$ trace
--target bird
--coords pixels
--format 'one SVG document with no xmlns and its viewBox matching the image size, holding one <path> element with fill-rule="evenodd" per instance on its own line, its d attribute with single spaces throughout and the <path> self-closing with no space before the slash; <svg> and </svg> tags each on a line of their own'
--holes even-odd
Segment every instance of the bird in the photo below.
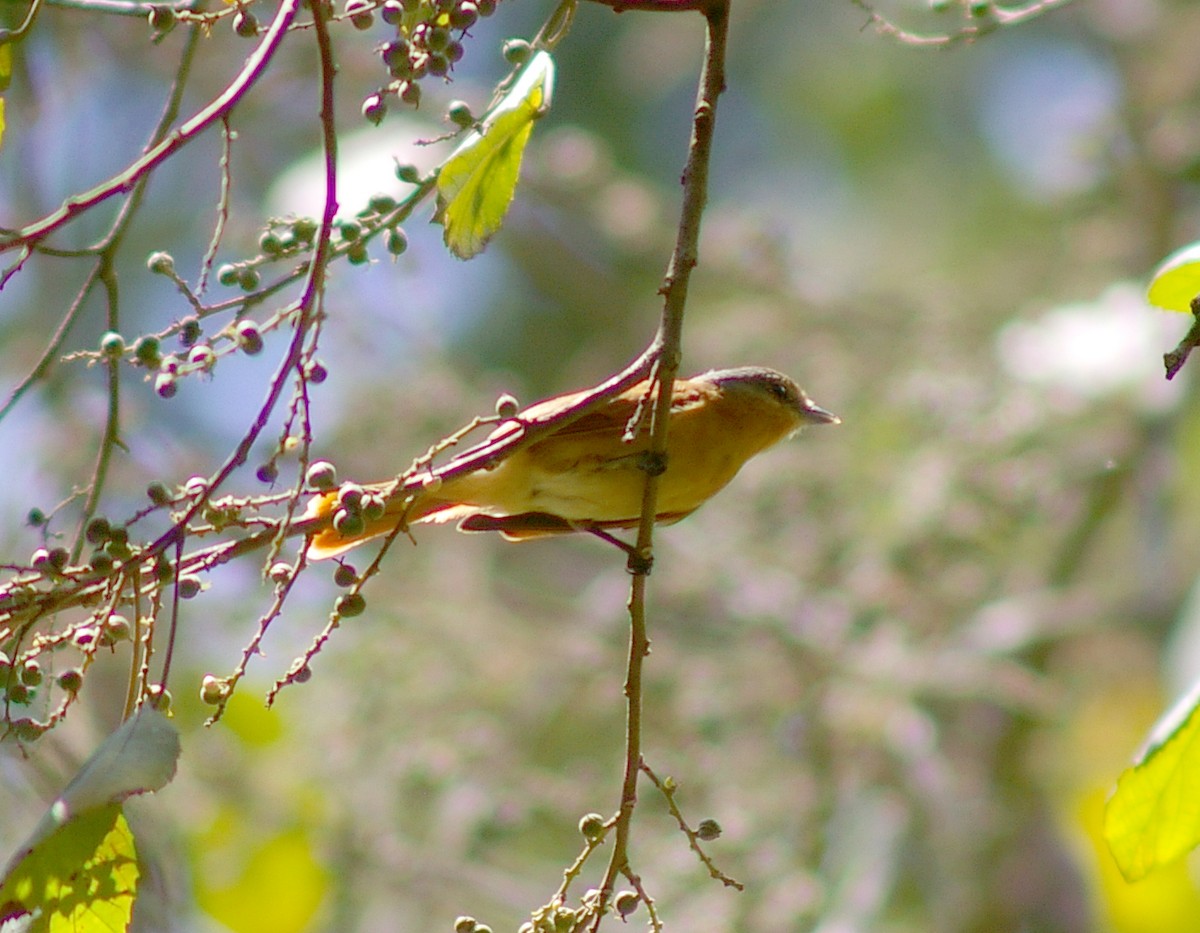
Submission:
<svg viewBox="0 0 1200 933">
<path fill-rule="evenodd" d="M 364 486 L 365 494 L 386 496 L 382 514 L 366 515 L 345 533 L 334 526 L 343 501 L 336 490 L 319 494 L 309 502 L 304 519 L 334 519 L 312 535 L 307 548 L 309 560 L 330 559 L 405 524 L 458 521 L 461 532 L 497 531 L 507 540 L 520 541 L 585 530 L 620 545 L 609 530 L 634 528 L 640 523 L 650 441 L 648 429 L 629 437 L 631 424 L 655 390 L 645 379 L 488 468 L 462 473 L 413 493 L 387 495 L 395 482 Z M 656 522 L 669 525 L 686 517 L 728 484 L 750 458 L 811 424 L 840 424 L 840 418 L 815 404 L 791 378 L 763 366 L 712 370 L 673 382 L 665 463 L 658 485 Z M 484 443 L 502 439 L 532 420 L 542 420 L 578 405 L 590 390 L 559 395 L 536 403 L 501 423 Z"/>
</svg>

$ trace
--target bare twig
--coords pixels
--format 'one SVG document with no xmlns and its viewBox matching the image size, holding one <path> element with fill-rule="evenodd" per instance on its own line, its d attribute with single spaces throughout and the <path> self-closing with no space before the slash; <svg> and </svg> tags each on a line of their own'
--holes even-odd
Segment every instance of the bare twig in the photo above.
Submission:
<svg viewBox="0 0 1200 933">
<path fill-rule="evenodd" d="M 729 10 L 726 2 L 713 2 L 704 8 L 707 25 L 705 56 L 700 78 L 688 156 L 683 175 L 683 196 L 675 246 L 662 287 L 664 303 L 659 329 L 650 349 L 654 351 L 656 395 L 650 432 L 650 455 L 661 464 L 666 455 L 672 393 L 681 355 L 682 325 L 691 271 L 697 263 L 700 226 L 707 195 L 708 172 L 718 99 L 725 86 L 724 65 Z M 613 848 L 600 890 L 601 912 L 593 919 L 592 930 L 597 930 L 619 874 L 630 872 L 628 850 L 641 756 L 642 667 L 649 650 L 645 613 L 646 581 L 652 555 L 653 528 L 657 512 L 658 479 L 655 470 L 647 471 L 636 549 L 637 561 L 631 558 L 630 635 L 625 690 L 627 707 L 624 773 Z"/>
</svg>

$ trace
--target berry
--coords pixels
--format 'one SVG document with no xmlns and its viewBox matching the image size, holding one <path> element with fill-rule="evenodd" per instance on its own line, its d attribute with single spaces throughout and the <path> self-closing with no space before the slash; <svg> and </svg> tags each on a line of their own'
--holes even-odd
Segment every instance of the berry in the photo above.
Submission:
<svg viewBox="0 0 1200 933">
<path fill-rule="evenodd" d="M 722 829 L 719 823 L 713 819 L 704 819 L 698 825 L 696 831 L 696 837 L 704 841 L 711 841 L 721 837 Z"/>
<path fill-rule="evenodd" d="M 242 9 L 235 14 L 233 21 L 233 27 L 236 34 L 244 38 L 255 37 L 258 31 L 258 24 L 257 19 L 251 11 Z"/>
<path fill-rule="evenodd" d="M 360 615 L 365 611 L 366 605 L 364 597 L 359 593 L 349 593 L 339 596 L 335 604 L 335 610 L 341 618 L 351 618 Z"/>
<path fill-rule="evenodd" d="M 147 260 L 147 267 L 150 272 L 154 274 L 165 275 L 173 275 L 175 267 L 173 257 L 167 252 L 160 251 L 150 254 Z M 163 12 L 171 12 L 168 9 Z"/>
<path fill-rule="evenodd" d="M 262 335 L 257 323 L 251 320 L 244 320 L 239 322 L 236 328 L 236 337 L 238 345 L 242 351 L 248 355 L 256 355 L 261 352 L 264 346 Z"/>
<path fill-rule="evenodd" d="M 415 165 L 407 163 L 397 163 L 395 171 L 396 177 L 401 181 L 410 184 L 416 184 L 420 182 L 421 176 L 419 171 Z"/>
<path fill-rule="evenodd" d="M 85 529 L 85 537 L 88 542 L 93 545 L 100 545 L 107 541 L 111 532 L 111 526 L 108 520 L 103 516 L 95 516 L 88 523 Z"/>
<path fill-rule="evenodd" d="M 261 465 L 256 472 L 256 477 L 258 481 L 266 485 L 273 484 L 278 476 L 278 466 L 273 462 L 268 462 Z"/>
<path fill-rule="evenodd" d="M 148 16 L 148 21 L 151 28 L 160 34 L 164 34 L 172 29 L 176 23 L 176 17 L 174 12 L 170 7 L 158 6 L 152 6 Z"/>
<path fill-rule="evenodd" d="M 102 335 L 99 346 L 100 352 L 106 357 L 110 359 L 117 359 L 124 353 L 126 344 L 124 338 L 118 333 L 110 331 Z"/>
<path fill-rule="evenodd" d="M 40 508 L 34 507 L 29 510 L 26 517 L 27 523 L 32 527 L 39 527 L 46 524 L 47 518 L 45 514 Z"/>
<path fill-rule="evenodd" d="M 332 523 L 333 528 L 340 534 L 349 537 L 359 534 L 365 529 L 365 521 L 360 512 L 340 509 L 335 513 Z"/>
<path fill-rule="evenodd" d="M 179 321 L 179 341 L 183 347 L 189 348 L 195 345 L 202 335 L 202 328 L 198 318 L 195 316 L 190 316 Z"/>
<path fill-rule="evenodd" d="M 377 193 L 369 199 L 368 206 L 371 211 L 377 214 L 386 214 L 393 210 L 396 206 L 396 199 L 389 195 L 384 193 Z"/>
<path fill-rule="evenodd" d="M 368 0 L 347 0 L 345 11 L 355 28 L 361 30 L 369 29 L 373 25 L 374 17 L 372 3 Z"/>
<path fill-rule="evenodd" d="M 308 466 L 305 479 L 307 485 L 311 488 L 322 491 L 332 490 L 336 484 L 336 469 L 331 462 L 319 459 Z"/>
<path fill-rule="evenodd" d="M 190 574 L 179 576 L 177 584 L 178 593 L 181 599 L 191 599 L 198 595 L 202 589 L 202 584 L 198 576 Z"/>
<path fill-rule="evenodd" d="M 56 682 L 60 689 L 72 694 L 77 693 L 82 686 L 83 682 L 83 678 L 82 671 L 77 668 L 68 668 L 60 673 L 56 678 Z"/>
<path fill-rule="evenodd" d="M 305 243 L 312 243 L 318 229 L 318 225 L 314 218 L 308 217 L 303 217 L 295 220 L 292 225 L 292 232 L 296 239 Z"/>
<path fill-rule="evenodd" d="M 532 55 L 532 47 L 528 41 L 517 38 L 510 38 L 503 43 L 502 50 L 503 57 L 511 64 L 518 65 L 526 63 Z"/>
<path fill-rule="evenodd" d="M 386 102 L 380 94 L 373 94 L 365 98 L 362 104 L 361 111 L 362 115 L 367 121 L 373 125 L 379 125 L 387 114 L 387 106 Z"/>
<path fill-rule="evenodd" d="M 618 893 L 614 901 L 614 906 L 619 916 L 623 918 L 631 914 L 637 909 L 640 899 L 636 892 L 629 890 Z"/>
<path fill-rule="evenodd" d="M 502 418 L 509 419 L 515 417 L 519 410 L 519 404 L 517 399 L 513 396 L 507 393 L 502 395 L 496 400 L 495 409 L 497 415 Z"/>
<path fill-rule="evenodd" d="M 161 363 L 161 345 L 157 337 L 148 335 L 139 338 L 134 344 L 133 349 L 134 356 L 138 363 L 149 369 L 157 369 Z"/>
<path fill-rule="evenodd" d="M 356 570 L 353 566 L 346 564 L 339 564 L 336 568 L 333 575 L 333 580 L 336 586 L 340 588 L 346 588 L 351 586 L 356 582 L 358 578 Z"/>
<path fill-rule="evenodd" d="M 578 825 L 580 833 L 589 841 L 594 841 L 600 838 L 604 831 L 604 819 L 599 813 L 589 813 L 582 817 Z"/>
<path fill-rule="evenodd" d="M 155 380 L 155 392 L 160 398 L 167 399 L 174 397 L 177 391 L 177 386 L 174 376 L 167 373 L 160 373 Z"/>
<path fill-rule="evenodd" d="M 308 381 L 313 384 L 319 384 L 324 382 L 328 376 L 328 372 L 324 365 L 318 360 L 312 360 L 305 366 L 305 374 Z"/>
<path fill-rule="evenodd" d="M 365 243 L 356 240 L 347 250 L 347 260 L 353 265 L 363 265 L 369 263 L 369 254 Z"/>
<path fill-rule="evenodd" d="M 397 227 L 389 230 L 386 239 L 386 247 L 389 253 L 393 256 L 398 256 L 403 254 L 408 249 L 408 242 L 407 237 L 403 229 Z"/>
<path fill-rule="evenodd" d="M 258 287 L 260 283 L 260 276 L 257 270 L 252 268 L 247 267 L 240 270 L 238 277 L 238 285 L 243 291 L 248 292 L 252 291 Z"/>
<path fill-rule="evenodd" d="M 202 702 L 208 705 L 217 705 L 228 697 L 231 691 L 228 681 L 223 678 L 219 678 L 207 673 L 202 680 L 200 695 Z"/>
<path fill-rule="evenodd" d="M 402 19 L 404 11 L 402 4 L 397 0 L 386 0 L 381 9 L 380 14 L 383 21 L 389 25 L 396 25 L 400 23 Z"/>
<path fill-rule="evenodd" d="M 189 351 L 188 358 L 188 364 L 204 370 L 211 370 L 215 364 L 215 355 L 211 347 L 206 344 L 198 344 Z"/>
<path fill-rule="evenodd" d="M 454 100 L 448 107 L 447 116 L 450 121 L 460 127 L 466 128 L 471 126 L 476 121 L 470 107 L 466 102 L 459 100 Z"/>
</svg>

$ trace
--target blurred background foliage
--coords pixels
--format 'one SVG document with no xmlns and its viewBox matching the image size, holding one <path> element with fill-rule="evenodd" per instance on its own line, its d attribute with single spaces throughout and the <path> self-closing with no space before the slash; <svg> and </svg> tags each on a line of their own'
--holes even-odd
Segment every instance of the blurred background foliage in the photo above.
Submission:
<svg viewBox="0 0 1200 933">
<path fill-rule="evenodd" d="M 686 815 L 719 819 L 725 834 L 709 851 L 747 890 L 739 895 L 708 879 L 652 789 L 643 790 L 633 864 L 673 929 L 695 931 L 1191 931 L 1200 912 L 1194 863 L 1130 886 L 1119 879 L 1098 837 L 1103 799 L 1159 711 L 1198 674 L 1200 613 L 1195 602 L 1200 427 L 1189 370 L 1167 385 L 1160 362 L 1188 322 L 1143 307 L 1141 284 L 1160 257 L 1197 234 L 1200 8 L 1180 0 L 1095 0 L 935 53 L 878 36 L 849 0 L 788 4 L 735 2 L 728 92 L 720 107 L 711 199 L 686 325 L 684 371 L 757 362 L 787 371 L 845 422 L 764 454 L 699 514 L 659 534 L 651 594 L 646 760 L 678 781 Z M 423 527 L 367 589 L 368 613 L 343 625 L 305 683 L 264 711 L 261 694 L 319 629 L 336 593 L 321 566 L 275 626 L 222 724 L 204 730 L 199 678 L 230 671 L 270 596 L 253 562 L 223 569 L 186 609 L 172 687 L 185 742 L 179 779 L 141 808 L 155 895 L 138 907 L 145 929 L 257 931 L 448 930 L 459 913 L 511 930 L 550 896 L 579 848 L 578 817 L 617 806 L 628 582 L 622 557 L 589 538 L 520 544 Z M 481 259 L 464 265 L 444 256 L 438 228 L 410 222 L 406 256 L 333 271 L 321 352 L 331 375 L 315 394 L 317 449 L 350 478 L 383 479 L 508 390 L 524 401 L 594 383 L 632 358 L 654 331 L 702 40 L 699 16 L 625 14 L 584 4 L 559 52 L 555 109 L 537 127 L 508 224 Z M 157 117 L 181 36 L 151 46 L 140 23 L 49 7 L 21 49 L 8 99 L 0 210 L 6 226 L 26 221 L 126 164 Z M 372 129 L 357 111 L 379 79 L 372 34 L 337 31 L 343 203 L 350 214 L 375 190 L 397 191 L 391 162 L 428 159 L 410 140 L 438 134 L 441 108 L 453 96 L 481 107 L 502 70 L 499 41 L 535 30 L 547 8 L 508 0 L 476 33 L 453 84 Z M 221 258 L 250 255 L 265 216 L 313 211 L 316 94 L 311 43 L 297 40 L 236 112 L 231 229 Z M 210 472 L 251 420 L 271 362 L 239 358 L 165 402 L 131 375 L 123 442 L 106 509 L 128 513 L 148 482 Z M 2 545 L 21 562 L 37 542 L 23 515 L 61 500 L 91 469 L 105 397 L 101 370 L 63 364 L 1 425 Z M 168 283 L 145 272 L 145 256 L 166 248 L 182 270 L 197 269 L 216 214 L 218 138 L 191 147 L 158 174 L 120 262 L 127 332 L 158 330 L 188 311 Z M 29 748 L 0 744 L 0 841 L 10 850 L 122 705 L 126 660 L 94 672 L 69 722 Z M 36 260 L 0 295 L 0 372 L 9 384 L 24 376 L 79 282 L 71 259 Z M 252 45 L 221 33 L 206 41 L 185 113 L 220 91 Z M 966 14 L 898 0 L 877 9 L 913 31 L 957 30 Z M 105 326 L 99 308 L 72 333 L 71 348 L 91 348 Z"/>
</svg>

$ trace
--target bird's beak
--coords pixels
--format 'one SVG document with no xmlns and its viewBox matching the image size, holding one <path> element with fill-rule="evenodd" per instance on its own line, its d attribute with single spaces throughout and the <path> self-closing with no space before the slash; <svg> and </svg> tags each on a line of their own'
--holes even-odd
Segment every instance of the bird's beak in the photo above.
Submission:
<svg viewBox="0 0 1200 933">
<path fill-rule="evenodd" d="M 818 424 L 840 424 L 842 419 L 831 412 L 809 402 L 801 411 L 801 416 L 807 423 Z"/>
</svg>

